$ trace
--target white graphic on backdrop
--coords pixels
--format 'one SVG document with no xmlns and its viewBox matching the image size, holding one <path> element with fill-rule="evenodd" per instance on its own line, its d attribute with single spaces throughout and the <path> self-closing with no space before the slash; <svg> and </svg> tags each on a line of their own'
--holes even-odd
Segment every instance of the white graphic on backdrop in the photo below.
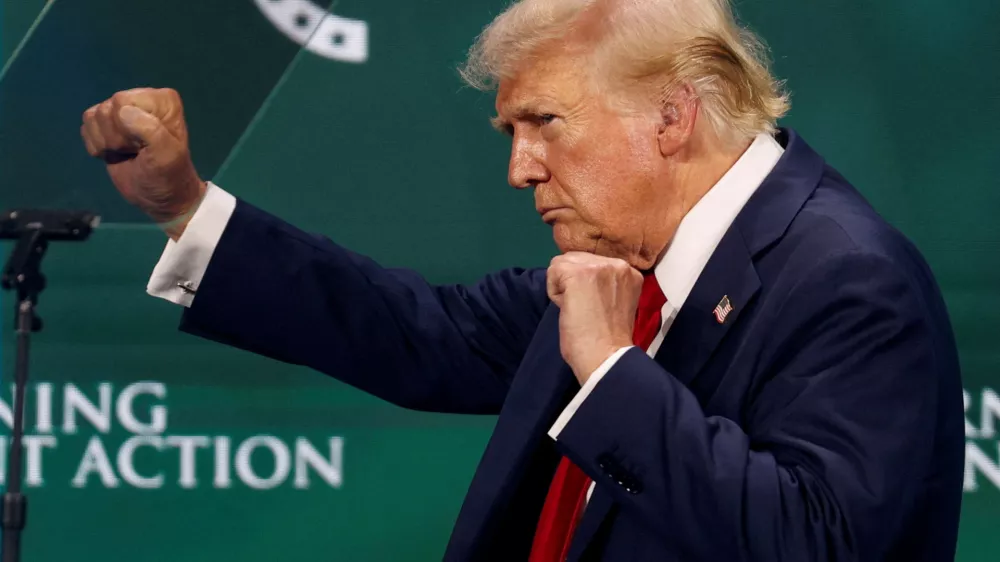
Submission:
<svg viewBox="0 0 1000 562">
<path fill-rule="evenodd" d="M 966 449 L 964 490 L 968 492 L 978 492 L 984 484 L 1000 490 L 1000 396 L 991 388 L 984 386 L 979 394 L 971 394 L 967 389 L 964 393 L 964 397 L 966 417 L 965 421 Z M 979 414 L 977 419 L 975 412 Z"/>
<path fill-rule="evenodd" d="M 269 490 L 282 487 L 304 490 L 317 484 L 338 490 L 343 484 L 343 438 L 338 436 L 323 437 L 314 442 L 303 436 L 285 439 L 269 434 L 245 435 L 192 435 L 170 433 L 166 383 L 157 381 L 139 381 L 118 389 L 110 382 L 101 382 L 95 392 L 87 393 L 72 383 L 66 383 L 60 388 L 46 381 L 32 385 L 26 394 L 30 415 L 26 415 L 24 444 L 25 466 L 25 488 L 35 488 L 53 484 L 49 466 L 61 473 L 64 466 L 75 467 L 68 482 L 54 482 L 56 486 L 155 489 L 174 487 L 185 489 L 207 488 L 228 489 L 240 486 L 255 490 Z M 9 441 L 7 436 L 0 436 L 0 486 L 5 478 Z M 13 418 L 10 400 L 0 398 L 0 425 L 11 427 Z"/>
<path fill-rule="evenodd" d="M 288 440 L 272 435 L 187 435 L 170 433 L 166 383 L 140 380 L 117 390 L 110 381 L 97 384 L 97 393 L 85 392 L 70 382 L 59 387 L 47 382 L 32 384 L 28 393 L 31 415 L 25 422 L 24 450 L 26 463 L 25 486 L 32 488 L 46 485 L 45 466 L 70 464 L 76 467 L 68 484 L 79 489 L 97 484 L 110 489 L 122 486 L 144 489 L 158 489 L 175 485 L 183 490 L 208 486 L 224 490 L 239 485 L 262 491 L 287 486 L 297 489 L 309 489 L 314 482 L 337 490 L 343 486 L 344 438 L 332 435 L 315 442 L 301 435 Z M 1000 395 L 992 388 L 986 387 L 964 393 L 966 446 L 964 492 L 1000 491 Z M 12 421 L 11 392 L 0 400 L 0 424 L 9 431 Z M 0 486 L 6 474 L 8 436 L 0 436 Z M 152 457 L 155 468 L 136 469 L 135 456 Z M 198 481 L 199 473 L 212 483 Z M 266 461 L 261 466 L 251 459 Z"/>
<path fill-rule="evenodd" d="M 335 16 L 311 0 L 255 0 L 258 7 L 269 20 L 283 33 L 298 44 L 303 45 L 311 52 L 332 60 L 354 63 L 365 63 L 368 57 L 368 27 L 367 22 Z"/>
</svg>

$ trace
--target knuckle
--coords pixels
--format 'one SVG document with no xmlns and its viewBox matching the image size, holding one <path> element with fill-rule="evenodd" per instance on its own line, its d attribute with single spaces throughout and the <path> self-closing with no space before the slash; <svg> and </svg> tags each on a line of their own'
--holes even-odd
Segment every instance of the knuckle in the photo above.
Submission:
<svg viewBox="0 0 1000 562">
<path fill-rule="evenodd" d="M 141 87 L 121 91 L 116 94 L 121 103 L 128 105 L 138 105 L 142 100 L 147 99 L 151 96 L 153 91 L 149 88 Z"/>
<path fill-rule="evenodd" d="M 80 134 L 83 141 L 87 150 L 90 155 L 95 156 L 95 149 L 93 144 L 86 130 L 85 126 L 81 126 L 80 130 Z"/>
<path fill-rule="evenodd" d="M 634 285 L 642 285 L 643 281 L 643 275 L 637 269 L 631 268 L 630 279 Z"/>
<path fill-rule="evenodd" d="M 181 97 L 179 93 L 176 89 L 170 88 L 164 88 L 160 90 L 160 92 L 164 99 L 168 101 L 173 104 L 180 105 L 181 103 Z"/>
</svg>

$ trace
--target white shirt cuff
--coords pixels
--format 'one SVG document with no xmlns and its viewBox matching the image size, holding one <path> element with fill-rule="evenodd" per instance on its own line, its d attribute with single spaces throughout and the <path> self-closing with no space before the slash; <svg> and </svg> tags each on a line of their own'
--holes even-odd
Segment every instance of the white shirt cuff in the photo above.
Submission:
<svg viewBox="0 0 1000 562">
<path fill-rule="evenodd" d="M 152 295 L 186 307 L 190 307 L 216 247 L 236 207 L 236 198 L 209 181 L 205 197 L 178 240 L 168 240 L 166 247 L 152 274 L 147 286 L 147 293 Z"/>
<path fill-rule="evenodd" d="M 572 400 L 566 407 L 550 429 L 548 434 L 552 439 L 557 440 L 559 434 L 567 424 L 598 383 L 616 363 L 622 355 L 634 346 L 627 346 L 619 349 L 601 364 L 593 373 Z"/>
</svg>

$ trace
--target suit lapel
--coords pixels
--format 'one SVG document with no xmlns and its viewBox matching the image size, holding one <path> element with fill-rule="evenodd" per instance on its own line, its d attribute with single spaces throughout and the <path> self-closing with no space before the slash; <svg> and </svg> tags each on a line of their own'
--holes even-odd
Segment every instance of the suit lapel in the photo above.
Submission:
<svg viewBox="0 0 1000 562">
<path fill-rule="evenodd" d="M 727 333 L 750 304 L 760 288 L 760 281 L 748 250 L 738 229 L 730 227 L 711 257 L 671 326 L 656 357 L 656 361 L 685 385 L 689 385 L 705 365 Z"/>
<path fill-rule="evenodd" d="M 521 507 L 537 504 L 538 512 L 517 514 L 521 518 L 537 518 L 557 459 L 554 444 L 547 433 L 558 413 L 580 387 L 571 370 L 561 357 L 558 341 L 558 308 L 551 304 L 539 325 L 538 338 L 529 349 L 511 387 L 491 439 L 481 460 L 453 532 L 448 552 L 458 554 L 461 559 L 474 559 L 473 550 L 502 519 L 498 517 L 514 501 Z M 551 451 L 551 466 L 540 467 L 538 458 L 547 446 Z M 533 490 L 537 498 L 515 497 Z M 534 528 L 534 520 L 518 524 Z M 500 540 L 515 541 L 524 538 L 511 536 Z M 539 480 L 525 486 L 524 479 Z"/>
</svg>

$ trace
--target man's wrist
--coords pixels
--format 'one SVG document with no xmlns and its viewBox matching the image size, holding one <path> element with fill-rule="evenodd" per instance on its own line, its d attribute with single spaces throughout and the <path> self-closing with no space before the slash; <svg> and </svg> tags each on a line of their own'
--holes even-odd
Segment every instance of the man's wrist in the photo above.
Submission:
<svg viewBox="0 0 1000 562">
<path fill-rule="evenodd" d="M 198 198 L 181 213 L 169 219 L 156 221 L 158 226 L 173 240 L 176 242 L 181 236 L 201 205 L 208 191 L 208 186 L 206 181 L 200 181 Z"/>
<path fill-rule="evenodd" d="M 572 366 L 575 375 L 581 385 L 585 385 L 590 377 L 609 359 L 623 348 L 631 346 L 631 342 L 619 344 L 612 344 L 595 348 L 594 352 L 587 355 L 578 365 Z"/>
</svg>

